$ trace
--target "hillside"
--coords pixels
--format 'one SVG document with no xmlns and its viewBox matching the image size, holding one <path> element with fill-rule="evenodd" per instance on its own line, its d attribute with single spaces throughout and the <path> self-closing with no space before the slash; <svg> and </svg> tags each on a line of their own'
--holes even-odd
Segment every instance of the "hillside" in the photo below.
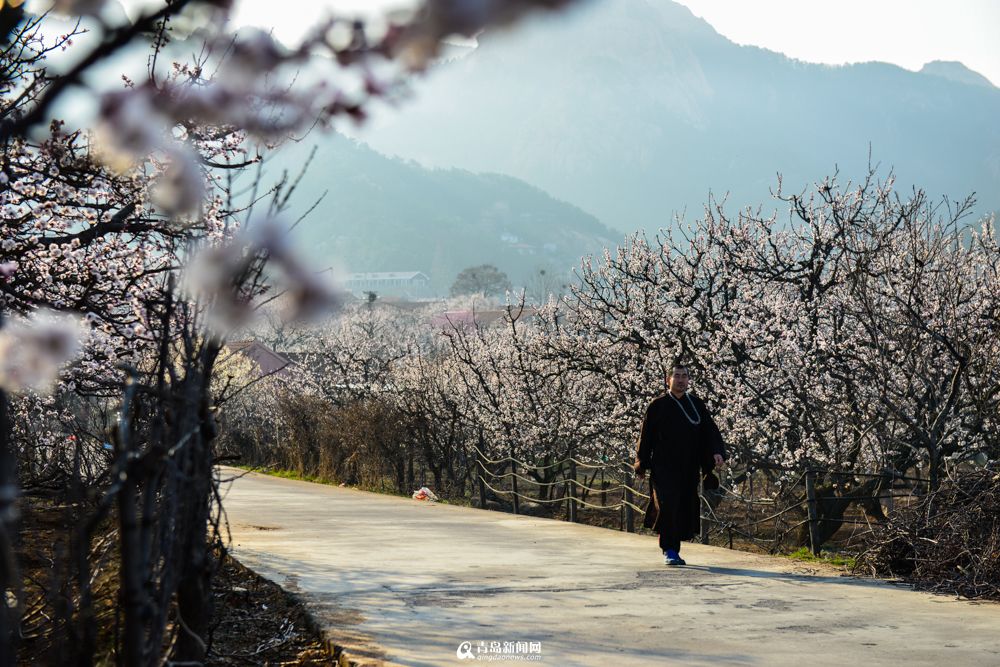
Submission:
<svg viewBox="0 0 1000 667">
<path fill-rule="evenodd" d="M 315 261 L 348 272 L 421 270 L 430 276 L 434 290 L 445 293 L 459 271 L 469 266 L 491 262 L 507 273 L 515 284 L 527 284 L 540 269 L 550 274 L 566 274 L 584 254 L 598 252 L 621 237 L 591 216 L 515 178 L 493 174 L 476 174 L 456 169 L 428 169 L 414 163 L 388 158 L 353 140 L 337 135 L 311 135 L 307 141 L 285 147 L 268 163 L 267 170 L 273 177 L 283 168 L 299 170 L 315 144 L 317 151 L 294 198 L 299 212 L 326 193 L 319 206 L 299 225 L 295 236 Z"/>
<path fill-rule="evenodd" d="M 870 154 L 885 174 L 892 167 L 903 191 L 916 183 L 935 197 L 959 198 L 978 191 L 981 212 L 1000 209 L 1000 91 L 957 63 L 932 63 L 920 74 L 878 62 L 839 67 L 807 64 L 761 48 L 734 45 L 685 8 L 668 0 L 630 0 L 626 2 L 595 2 L 573 15 L 508 34 L 483 36 L 475 53 L 447 65 L 414 86 L 419 99 L 396 114 L 382 113 L 377 124 L 361 135 L 377 149 L 432 165 L 505 173 L 521 178 L 598 216 L 605 224 L 624 230 L 668 225 L 674 211 L 697 216 L 710 190 L 719 196 L 729 191 L 731 207 L 765 203 L 780 171 L 787 189 L 800 190 L 838 168 L 845 179 L 864 174 Z"/>
</svg>

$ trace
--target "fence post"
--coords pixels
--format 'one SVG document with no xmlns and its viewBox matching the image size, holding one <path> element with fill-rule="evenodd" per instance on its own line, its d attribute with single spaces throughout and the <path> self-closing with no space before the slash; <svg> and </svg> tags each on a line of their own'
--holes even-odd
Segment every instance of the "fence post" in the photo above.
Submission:
<svg viewBox="0 0 1000 667">
<path fill-rule="evenodd" d="M 704 516 L 704 511 L 700 517 L 700 540 L 701 544 L 706 545 L 709 543 L 708 534 L 708 517 Z M 699 484 L 699 500 L 702 510 L 708 505 L 708 501 L 704 494 L 705 494 L 703 481 Z"/>
<path fill-rule="evenodd" d="M 510 461 L 512 489 L 512 501 L 513 511 L 514 515 L 519 514 L 519 507 L 518 484 L 517 486 L 518 479 L 516 475 L 517 471 L 516 462 L 513 455 L 513 449 L 510 450 Z"/>
<path fill-rule="evenodd" d="M 480 498 L 480 509 L 486 509 L 486 492 L 484 476 L 485 472 L 485 457 L 482 452 L 483 440 L 481 434 L 479 440 L 480 446 L 477 451 L 476 459 L 479 465 L 478 475 L 477 473 Z"/>
<path fill-rule="evenodd" d="M 634 518 L 634 511 L 632 505 L 634 501 L 631 487 L 632 481 L 632 475 L 630 471 L 625 473 L 625 484 L 624 495 L 626 503 L 624 507 L 625 513 L 626 532 L 630 533 L 635 533 Z"/>
<path fill-rule="evenodd" d="M 805 477 L 807 500 L 809 534 L 811 551 L 814 555 L 819 556 L 821 547 L 818 537 L 818 524 L 817 501 L 815 490 L 814 470 L 807 470 Z"/>
<path fill-rule="evenodd" d="M 567 482 L 567 490 L 566 495 L 568 506 L 568 516 L 570 522 L 577 522 L 577 511 L 575 493 L 575 486 L 577 470 L 575 462 L 570 461 L 570 478 L 573 482 Z"/>
<path fill-rule="evenodd" d="M 626 492 L 623 488 L 622 493 L 622 501 L 624 502 L 619 503 L 619 530 L 624 532 L 625 528 L 625 510 L 627 506 L 624 501 L 626 497 Z"/>
</svg>

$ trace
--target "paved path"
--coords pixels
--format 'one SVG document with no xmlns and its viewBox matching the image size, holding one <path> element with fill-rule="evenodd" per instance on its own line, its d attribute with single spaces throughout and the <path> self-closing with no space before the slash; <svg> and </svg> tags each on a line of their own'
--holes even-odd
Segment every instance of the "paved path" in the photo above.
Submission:
<svg viewBox="0 0 1000 667">
<path fill-rule="evenodd" d="M 813 570 L 786 560 L 685 543 L 686 568 L 665 568 L 654 538 L 549 520 L 443 505 L 251 474 L 226 485 L 225 507 L 231 526 L 235 556 L 260 574 L 302 594 L 334 641 L 352 653 L 407 665 L 474 664 L 455 656 L 461 642 L 470 641 L 474 655 L 480 642 L 538 642 L 543 665 L 909 665 L 1000 665 L 1000 605 L 970 603 Z M 227 468 L 224 475 L 241 473 Z"/>
</svg>

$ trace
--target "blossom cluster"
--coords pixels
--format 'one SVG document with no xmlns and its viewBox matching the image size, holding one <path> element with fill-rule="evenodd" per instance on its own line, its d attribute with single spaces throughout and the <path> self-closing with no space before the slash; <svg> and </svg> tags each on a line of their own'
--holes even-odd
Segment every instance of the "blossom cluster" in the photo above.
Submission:
<svg viewBox="0 0 1000 667">
<path fill-rule="evenodd" d="M 916 471 L 938 476 L 952 466 L 1000 460 L 1000 370 L 1000 252 L 993 220 L 966 225 L 962 205 L 942 219 L 921 192 L 904 201 L 873 177 L 855 187 L 842 189 L 831 180 L 809 198 L 787 197 L 791 218 L 785 222 L 744 212 L 731 220 L 720 207 L 706 209 L 704 218 L 651 240 L 640 234 L 600 257 L 583 259 L 570 293 L 532 306 L 515 297 L 493 324 L 442 324 L 429 313 L 420 316 L 370 304 L 347 310 L 328 330 L 300 344 L 310 351 L 303 369 L 337 406 L 374 396 L 391 403 L 415 425 L 408 431 L 417 450 L 444 460 L 457 455 L 473 469 L 477 448 L 488 458 L 513 457 L 539 467 L 567 457 L 617 461 L 630 460 L 644 406 L 665 389 L 664 376 L 678 358 L 690 368 L 693 391 L 704 398 L 722 429 L 734 466 L 745 471 L 764 470 L 777 484 L 813 467 L 860 473 Z"/>
</svg>

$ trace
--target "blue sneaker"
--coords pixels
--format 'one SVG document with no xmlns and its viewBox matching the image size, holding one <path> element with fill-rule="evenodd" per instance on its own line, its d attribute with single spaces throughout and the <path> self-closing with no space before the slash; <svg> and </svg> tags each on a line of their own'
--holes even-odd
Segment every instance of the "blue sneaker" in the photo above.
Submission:
<svg viewBox="0 0 1000 667">
<path fill-rule="evenodd" d="M 670 566 L 677 566 L 686 565 L 686 563 L 680 556 L 678 552 L 671 550 L 664 550 L 664 564 Z"/>
</svg>

